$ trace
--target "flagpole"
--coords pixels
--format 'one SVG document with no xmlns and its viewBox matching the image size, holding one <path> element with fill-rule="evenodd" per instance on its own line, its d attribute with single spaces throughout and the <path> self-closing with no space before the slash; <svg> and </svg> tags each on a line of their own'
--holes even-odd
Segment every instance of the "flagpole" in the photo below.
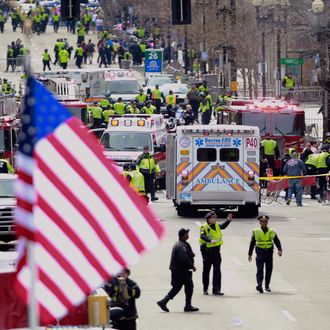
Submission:
<svg viewBox="0 0 330 330">
<path fill-rule="evenodd" d="M 35 258 L 35 251 L 36 247 L 34 242 L 30 241 L 29 240 L 27 248 L 28 258 L 28 263 L 30 271 L 30 283 L 29 298 L 28 315 L 29 329 L 32 330 L 37 330 L 37 329 L 39 325 L 38 321 L 39 319 L 39 313 L 37 301 L 36 296 L 36 284 L 38 276 L 37 275 L 37 270 Z"/>
<path fill-rule="evenodd" d="M 28 241 L 27 246 L 27 252 L 28 264 L 30 271 L 30 288 L 28 296 L 28 303 L 29 301 L 28 310 L 28 324 L 30 330 L 37 330 L 39 323 L 39 312 L 37 299 L 36 294 L 37 285 L 36 284 L 38 280 L 38 273 L 37 269 L 35 256 L 36 244 L 34 241 Z M 25 55 L 24 62 L 24 70 L 27 78 L 32 74 L 31 69 L 31 55 Z"/>
</svg>

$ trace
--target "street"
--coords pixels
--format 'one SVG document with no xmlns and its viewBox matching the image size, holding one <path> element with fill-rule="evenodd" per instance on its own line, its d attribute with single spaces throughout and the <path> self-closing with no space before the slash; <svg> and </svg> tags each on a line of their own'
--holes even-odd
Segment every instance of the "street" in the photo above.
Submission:
<svg viewBox="0 0 330 330">
<path fill-rule="evenodd" d="M 272 292 L 260 294 L 256 289 L 255 275 L 256 269 L 254 258 L 250 264 L 247 259 L 251 231 L 259 225 L 256 219 L 234 219 L 227 229 L 223 231 L 224 241 L 222 248 L 222 290 L 225 295 L 221 297 L 203 296 L 201 279 L 202 261 L 198 246 L 199 228 L 195 222 L 203 222 L 202 213 L 200 218 L 188 219 L 177 217 L 172 203 L 159 194 L 161 200 L 151 205 L 166 227 L 166 236 L 158 248 L 144 257 L 139 265 L 132 270 L 132 277 L 141 285 L 142 295 L 137 304 L 140 317 L 138 327 L 142 329 L 230 329 L 234 327 L 257 330 L 264 329 L 267 323 L 267 329 L 328 329 L 330 320 L 329 310 L 330 306 L 330 285 L 329 281 L 330 261 L 328 257 L 330 250 L 330 239 L 329 206 L 322 207 L 317 202 L 306 199 L 303 208 L 276 203 L 269 205 L 262 205 L 260 213 L 270 216 L 269 226 L 276 230 L 283 247 L 283 255 L 280 259 L 275 248 L 274 255 L 274 267 L 271 285 Z M 194 287 L 193 305 L 200 308 L 199 313 L 189 314 L 183 312 L 184 302 L 183 290 L 173 301 L 168 302 L 170 313 L 163 313 L 156 304 L 156 301 L 163 297 L 170 288 L 170 272 L 168 268 L 172 246 L 177 237 L 177 232 L 181 227 L 190 229 L 190 242 L 196 255 L 196 266 L 197 270 L 194 274 Z"/>
<path fill-rule="evenodd" d="M 269 226 L 277 232 L 283 247 L 283 257 L 278 257 L 276 248 L 274 252 L 274 267 L 271 285 L 272 292 L 261 294 L 255 290 L 256 284 L 255 276 L 256 270 L 255 260 L 248 262 L 248 249 L 252 230 L 260 225 L 256 219 L 235 218 L 223 233 L 224 244 L 222 248 L 222 290 L 224 296 L 204 296 L 202 286 L 202 261 L 198 245 L 199 233 L 199 225 L 204 222 L 203 213 L 197 218 L 179 218 L 171 201 L 166 199 L 164 191 L 158 191 L 159 201 L 150 204 L 154 211 L 166 228 L 166 235 L 158 247 L 143 257 L 141 262 L 132 269 L 131 278 L 139 284 L 142 291 L 141 298 L 137 300 L 138 318 L 138 329 L 148 330 L 157 329 L 169 329 L 173 330 L 186 329 L 210 330 L 239 328 L 256 330 L 273 329 L 299 329 L 303 330 L 318 329 L 329 329 L 330 319 L 330 283 L 329 279 L 330 269 L 330 219 L 329 214 L 330 206 L 324 206 L 308 198 L 303 199 L 304 208 L 297 208 L 294 202 L 288 207 L 282 199 L 269 205 L 263 204 L 259 213 L 270 216 Z M 169 264 L 172 247 L 177 238 L 179 228 L 190 228 L 190 243 L 196 255 L 195 260 L 197 270 L 194 274 L 194 292 L 192 304 L 201 310 L 196 313 L 184 313 L 184 294 L 183 289 L 174 300 L 167 303 L 171 313 L 163 313 L 156 304 L 170 289 L 170 277 Z M 6 59 L 6 46 L 18 38 L 23 39 L 23 44 L 32 51 L 32 71 L 38 71 L 42 69 L 41 55 L 44 48 L 48 48 L 54 60 L 53 48 L 56 38 L 67 36 L 70 44 L 76 47 L 76 35 L 71 35 L 62 27 L 58 34 L 54 34 L 50 26 L 46 35 L 34 35 L 29 39 L 19 32 L 12 33 L 10 25 L 6 24 L 5 34 L 1 34 L 0 59 Z M 0 72 L 0 78 L 7 78 L 13 81 L 17 86 L 21 73 L 8 73 Z M 317 111 L 314 107 L 309 118 L 315 118 Z M 97 68 L 95 55 L 93 65 L 88 67 Z M 97 35 L 90 35 L 95 44 Z M 72 59 L 70 69 L 75 67 Z M 218 221 L 224 221 L 224 217 L 220 217 Z M 52 65 L 53 70 L 59 68 Z"/>
</svg>

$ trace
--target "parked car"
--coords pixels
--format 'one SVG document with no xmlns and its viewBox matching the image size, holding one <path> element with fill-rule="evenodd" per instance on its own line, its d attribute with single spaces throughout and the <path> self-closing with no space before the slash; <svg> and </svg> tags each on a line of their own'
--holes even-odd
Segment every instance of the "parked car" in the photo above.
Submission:
<svg viewBox="0 0 330 330">
<path fill-rule="evenodd" d="M 174 81 L 173 75 L 165 74 L 155 74 L 151 75 L 147 78 L 144 90 L 146 93 L 150 94 L 153 89 L 154 89 L 157 84 L 159 87 L 164 85 L 165 84 L 175 84 L 175 79 Z"/>
</svg>

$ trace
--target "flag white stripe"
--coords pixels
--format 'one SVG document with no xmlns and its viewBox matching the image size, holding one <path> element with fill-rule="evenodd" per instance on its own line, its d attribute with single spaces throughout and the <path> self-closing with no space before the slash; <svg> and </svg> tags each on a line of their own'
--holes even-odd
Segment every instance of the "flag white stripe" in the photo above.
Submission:
<svg viewBox="0 0 330 330">
<path fill-rule="evenodd" d="M 49 252 L 39 245 L 36 254 L 38 266 L 52 281 L 58 285 L 62 292 L 72 304 L 77 305 L 84 298 L 85 294 L 77 284 Z M 61 280 L 59 284 L 59 277 Z"/>
<path fill-rule="evenodd" d="M 33 216 L 31 212 L 29 212 L 22 208 L 17 206 L 15 209 L 15 223 L 26 229 L 30 231 L 35 231 Z"/>
<path fill-rule="evenodd" d="M 37 280 L 36 287 L 36 294 L 37 300 L 50 314 L 54 315 L 58 318 L 60 318 L 65 315 L 66 315 L 67 311 L 66 307 L 62 304 L 49 288 L 45 287 L 43 283 Z M 25 265 L 18 274 L 18 279 L 20 283 L 24 286 L 27 291 L 29 290 L 30 282 L 30 275 L 31 277 L 30 269 Z"/>
<path fill-rule="evenodd" d="M 148 250 L 156 246 L 159 241 L 159 239 L 156 234 L 143 215 L 119 183 L 118 184 L 106 185 L 104 183 L 104 178 L 108 178 L 109 182 L 118 182 L 107 169 L 105 164 L 101 163 L 99 160 L 81 140 L 81 138 L 67 125 L 62 124 L 55 130 L 54 134 L 63 145 L 67 145 L 67 141 L 70 141 L 70 144 L 75 148 L 70 148 L 70 152 L 72 155 L 80 164 L 93 178 L 104 190 L 108 196 L 116 196 L 116 203 L 119 209 L 125 210 L 125 218 L 136 235 L 146 246 Z M 103 222 L 101 218 L 99 222 Z"/>
<path fill-rule="evenodd" d="M 36 197 L 35 192 L 33 186 L 21 180 L 16 180 L 15 187 L 15 191 L 16 197 L 17 197 L 26 202 L 30 204 L 34 204 L 36 200 Z"/>
<path fill-rule="evenodd" d="M 98 272 L 83 253 L 68 236 L 66 236 L 60 228 L 40 209 L 36 207 L 35 212 L 35 218 L 38 224 L 38 230 L 42 233 L 47 237 L 47 233 L 52 233 L 52 238 L 48 240 L 51 242 L 54 241 L 61 242 L 61 247 L 56 248 L 61 252 L 66 251 L 65 259 L 69 260 L 73 258 L 77 259 L 81 267 L 89 276 L 89 280 L 93 286 L 103 281 Z M 115 266 L 114 264 L 110 266 Z M 106 270 L 108 269 L 104 267 Z M 61 265 L 58 266 L 61 267 Z"/>
<path fill-rule="evenodd" d="M 67 179 L 63 183 L 71 192 L 89 211 L 99 223 L 103 223 L 103 219 L 108 219 L 107 224 L 106 232 L 111 233 L 111 237 L 114 246 L 121 246 L 125 252 L 125 256 L 122 255 L 122 258 L 139 259 L 140 256 L 127 238 L 127 235 L 113 216 L 109 209 L 100 198 L 91 188 L 72 167 L 68 166 L 67 162 L 55 148 L 50 144 L 48 140 L 45 139 L 36 146 L 36 153 L 51 169 L 54 163 L 57 168 L 53 170 L 58 177 Z M 43 156 L 47 154 L 47 158 Z"/>
<path fill-rule="evenodd" d="M 90 224 L 66 198 L 61 193 L 49 180 L 41 171 L 37 171 L 35 177 L 36 184 L 43 188 L 43 197 L 49 205 L 61 205 L 61 207 L 55 210 L 65 222 L 81 239 L 90 250 L 94 251 L 98 251 L 97 254 L 93 253 L 98 261 L 102 264 L 109 265 L 113 265 L 115 271 L 116 270 L 120 269 L 120 265 L 113 259 L 107 247 L 103 243 Z M 49 239 L 51 239 L 50 235 Z"/>
<path fill-rule="evenodd" d="M 16 164 L 19 169 L 23 170 L 23 172 L 31 176 L 33 175 L 33 171 L 35 166 L 35 160 L 32 158 L 23 154 L 20 152 L 18 152 L 16 158 L 15 157 Z"/>
</svg>

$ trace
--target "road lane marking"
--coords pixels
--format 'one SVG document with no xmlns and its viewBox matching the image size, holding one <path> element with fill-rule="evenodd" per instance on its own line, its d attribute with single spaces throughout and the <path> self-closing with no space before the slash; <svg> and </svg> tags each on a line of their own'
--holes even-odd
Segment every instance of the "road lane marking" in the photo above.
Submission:
<svg viewBox="0 0 330 330">
<path fill-rule="evenodd" d="M 198 221 L 195 221 L 196 226 L 201 227 L 202 225 L 202 223 Z"/>
<path fill-rule="evenodd" d="M 290 313 L 286 310 L 281 310 L 281 312 L 288 320 L 292 322 L 296 322 L 296 320 L 291 313 Z"/>
<path fill-rule="evenodd" d="M 240 316 L 234 316 L 232 320 L 234 326 L 239 326 L 243 324 L 243 322 Z"/>
<path fill-rule="evenodd" d="M 232 260 L 236 265 L 240 267 L 244 265 L 243 264 L 240 260 L 236 258 L 232 258 Z"/>
<path fill-rule="evenodd" d="M 330 240 L 330 237 L 320 237 L 320 241 L 321 240 L 327 241 Z"/>
</svg>

